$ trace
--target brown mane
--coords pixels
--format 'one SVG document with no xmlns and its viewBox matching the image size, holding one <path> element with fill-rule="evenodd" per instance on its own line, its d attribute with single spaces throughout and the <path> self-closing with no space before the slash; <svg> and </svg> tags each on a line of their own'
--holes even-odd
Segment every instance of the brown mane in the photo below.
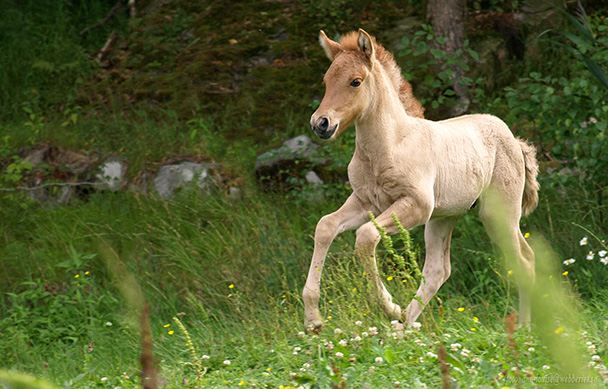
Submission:
<svg viewBox="0 0 608 389">
<path fill-rule="evenodd" d="M 421 118 L 424 118 L 424 109 L 414 95 L 411 84 L 402 76 L 400 68 L 396 63 L 392 54 L 384 48 L 381 44 L 377 43 L 375 37 L 371 36 L 374 46 L 376 59 L 381 63 L 399 94 L 400 99 L 408 115 Z M 352 31 L 342 36 L 339 42 L 344 51 L 353 51 L 358 52 L 358 31 Z"/>
</svg>

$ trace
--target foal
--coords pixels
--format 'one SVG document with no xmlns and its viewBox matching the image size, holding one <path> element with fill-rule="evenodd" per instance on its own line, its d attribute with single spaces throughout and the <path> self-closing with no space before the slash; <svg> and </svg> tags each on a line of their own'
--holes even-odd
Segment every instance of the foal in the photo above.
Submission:
<svg viewBox="0 0 608 389">
<path fill-rule="evenodd" d="M 331 41 L 322 30 L 318 40 L 332 63 L 324 77 L 327 92 L 311 119 L 312 130 L 322 139 L 335 139 L 354 122 L 356 134 L 356 145 L 353 157 L 348 167 L 348 175 L 353 192 L 340 209 L 320 219 L 316 227 L 313 257 L 303 294 L 306 328 L 320 332 L 323 323 L 319 307 L 321 273 L 330 244 L 340 232 L 357 228 L 355 249 L 364 266 L 384 310 L 390 318 L 411 325 L 451 273 L 449 252 L 452 231 L 458 218 L 478 202 L 480 217 L 490 237 L 500 248 L 507 259 L 515 264 L 520 300 L 520 324 L 530 325 L 530 293 L 534 280 L 534 254 L 519 230 L 520 217 L 531 213 L 538 203 L 537 163 L 534 148 L 514 137 L 505 123 L 492 115 L 469 115 L 438 122 L 422 119 L 423 109 L 413 96 L 410 85 L 403 78 L 393 56 L 362 29 L 344 36 L 339 42 Z M 396 215 L 407 230 L 425 223 L 425 261 L 422 281 L 416 295 L 404 312 L 395 303 L 379 277 L 375 257 L 375 249 L 381 236 L 369 219 L 370 210 L 376 217 L 376 221 L 391 234 L 398 232 L 391 215 Z"/>
</svg>

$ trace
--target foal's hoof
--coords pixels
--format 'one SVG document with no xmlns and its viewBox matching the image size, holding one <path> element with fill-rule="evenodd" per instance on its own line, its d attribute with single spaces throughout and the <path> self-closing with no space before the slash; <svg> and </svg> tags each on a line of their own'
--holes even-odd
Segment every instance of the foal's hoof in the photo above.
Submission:
<svg viewBox="0 0 608 389">
<path fill-rule="evenodd" d="M 323 326 L 323 322 L 321 321 L 315 321 L 311 322 L 305 323 L 307 332 L 316 334 L 320 334 L 322 332 Z"/>
<path fill-rule="evenodd" d="M 312 325 L 312 324 L 307 326 L 307 332 L 316 334 L 320 334 L 322 332 L 323 328 L 323 324 L 321 323 L 316 325 Z"/>
</svg>

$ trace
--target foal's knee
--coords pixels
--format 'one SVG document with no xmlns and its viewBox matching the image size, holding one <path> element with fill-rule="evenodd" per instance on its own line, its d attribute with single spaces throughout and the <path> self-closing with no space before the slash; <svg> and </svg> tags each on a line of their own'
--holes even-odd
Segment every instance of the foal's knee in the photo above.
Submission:
<svg viewBox="0 0 608 389">
<path fill-rule="evenodd" d="M 376 227 L 372 222 L 368 222 L 357 229 L 356 234 L 356 238 L 355 247 L 357 251 L 363 250 L 367 250 L 375 248 L 380 239 L 380 235 Z"/>
<path fill-rule="evenodd" d="M 320 244 L 326 245 L 330 245 L 334 238 L 337 233 L 337 224 L 333 220 L 331 213 L 322 217 L 317 224 L 315 232 L 315 241 Z"/>
</svg>

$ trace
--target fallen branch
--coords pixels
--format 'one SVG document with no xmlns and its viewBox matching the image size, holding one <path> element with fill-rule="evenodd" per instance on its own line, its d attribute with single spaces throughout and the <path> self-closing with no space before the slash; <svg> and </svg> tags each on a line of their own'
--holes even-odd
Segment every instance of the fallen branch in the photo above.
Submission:
<svg viewBox="0 0 608 389">
<path fill-rule="evenodd" d="M 112 44 L 117 40 L 118 36 L 115 31 L 114 32 L 113 30 L 108 39 L 102 48 L 98 53 L 97 56 L 97 60 L 100 62 L 105 58 L 111 49 Z"/>
<path fill-rule="evenodd" d="M 110 20 L 118 10 L 121 6 L 121 0 L 119 0 L 110 10 L 106 16 L 103 20 L 99 22 L 80 31 L 80 35 L 84 35 L 85 34 L 91 30 L 102 26 Z M 130 6 L 132 1 L 133 2 L 132 9 L 131 11 L 133 15 L 134 10 L 134 0 L 129 0 L 129 2 Z"/>
</svg>

